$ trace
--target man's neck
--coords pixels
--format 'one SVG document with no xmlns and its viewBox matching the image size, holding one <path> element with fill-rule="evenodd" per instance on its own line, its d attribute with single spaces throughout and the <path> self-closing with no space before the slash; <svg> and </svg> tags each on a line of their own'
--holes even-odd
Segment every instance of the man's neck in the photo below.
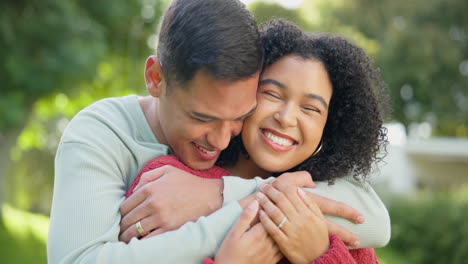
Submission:
<svg viewBox="0 0 468 264">
<path fill-rule="evenodd" d="M 267 178 L 271 176 L 271 172 L 266 171 L 261 168 L 255 164 L 255 162 L 244 155 L 244 154 L 240 153 L 239 158 L 236 164 L 229 168 L 225 168 L 233 175 L 238 176 L 245 179 L 251 179 L 257 176 L 264 178 Z"/>
<path fill-rule="evenodd" d="M 152 131 L 159 143 L 163 144 L 168 145 L 163 132 L 160 125 L 158 109 L 158 99 L 150 96 L 146 96 L 146 97 L 141 98 L 138 100 L 139 104 Z"/>
</svg>

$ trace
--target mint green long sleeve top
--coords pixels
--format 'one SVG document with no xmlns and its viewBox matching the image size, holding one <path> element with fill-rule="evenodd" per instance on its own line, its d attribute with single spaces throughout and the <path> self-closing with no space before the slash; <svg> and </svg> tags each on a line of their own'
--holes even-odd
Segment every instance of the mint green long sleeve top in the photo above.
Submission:
<svg viewBox="0 0 468 264">
<path fill-rule="evenodd" d="M 47 251 L 48 263 L 200 263 L 204 258 L 215 254 L 223 239 L 242 211 L 238 201 L 256 191 L 266 180 L 258 178 L 247 180 L 237 177 L 224 177 L 224 202 L 222 208 L 210 215 L 188 223 L 176 230 L 143 240 L 133 239 L 127 244 L 119 241 L 120 206 L 125 197 L 125 193 L 135 177 L 148 161 L 152 158 L 168 154 L 169 147 L 159 143 L 152 132 L 135 95 L 118 98 L 110 98 L 99 101 L 84 109 L 73 118 L 64 132 L 55 157 L 55 179 Z M 354 224 L 347 220 L 332 216 L 325 216 L 330 220 L 344 227 L 360 237 L 361 247 L 381 247 L 386 245 L 390 238 L 390 220 L 387 210 L 377 195 L 368 183 L 361 183 L 350 177 L 336 180 L 334 185 L 318 182 L 316 188 L 307 190 L 331 199 L 343 202 L 360 211 L 366 217 L 366 222 L 360 225 Z"/>
</svg>

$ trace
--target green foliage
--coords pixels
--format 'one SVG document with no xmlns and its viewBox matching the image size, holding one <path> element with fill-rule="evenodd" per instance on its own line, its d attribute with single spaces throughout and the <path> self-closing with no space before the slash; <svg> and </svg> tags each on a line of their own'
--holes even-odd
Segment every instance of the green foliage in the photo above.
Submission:
<svg viewBox="0 0 468 264">
<path fill-rule="evenodd" d="M 89 0 L 73 1 L 55 1 L 51 0 L 31 1 L 10 1 L 1 1 L 0 8 L 0 20 L 2 25 L 0 29 L 0 77 L 2 81 L 0 103 L 0 133 L 7 131 L 10 127 L 22 126 L 26 120 L 33 104 L 37 99 L 58 91 L 65 93 L 78 89 L 82 83 L 92 79 L 96 71 L 97 65 L 109 55 L 131 56 L 135 58 L 147 53 L 144 49 L 149 32 L 154 30 L 154 19 L 148 24 L 140 14 L 140 10 L 146 6 L 138 1 L 93 1 Z M 156 19 L 162 13 L 162 2 L 149 1 L 149 8 L 153 9 Z"/>
<path fill-rule="evenodd" d="M 300 9 L 294 10 L 284 8 L 278 5 L 261 2 L 253 2 L 250 7 L 260 22 L 276 17 L 285 17 L 301 26 L 305 30 L 317 32 L 333 32 L 350 38 L 367 51 L 376 61 L 377 65 L 381 68 L 383 77 L 389 86 L 394 108 L 394 119 L 405 124 L 427 122 L 432 124 L 434 136 L 449 136 L 468 137 L 468 17 L 465 13 L 468 8 L 468 2 L 463 0 L 442 1 L 438 0 L 385 0 L 381 1 L 365 0 L 344 1 L 340 0 L 316 0 L 314 1 L 304 1 Z"/>
<path fill-rule="evenodd" d="M 465 263 L 468 256 L 468 223 L 466 220 L 468 217 L 468 204 L 467 189 L 465 188 L 454 194 L 450 195 L 446 194 L 428 195 L 410 200 L 407 199 L 394 202 L 390 208 L 390 212 L 392 223 L 392 239 L 387 249 L 405 256 L 407 263 Z"/>
<path fill-rule="evenodd" d="M 6 189 L 0 184 L 0 193 L 9 202 L 20 209 L 49 214 L 53 177 L 53 157 L 62 132 L 68 121 L 81 109 L 101 98 L 143 92 L 144 86 L 143 73 L 145 58 L 154 52 L 148 43 L 148 38 L 155 33 L 156 26 L 164 8 L 168 1 L 157 1 L 147 0 L 135 1 L 117 0 L 93 1 L 89 0 L 69 1 L 2 1 L 0 5 L 0 59 L 4 62 L 0 66 L 0 77 L 2 81 L 0 101 L 0 146 L 4 148 L 6 140 L 16 142 L 12 148 L 5 151 L 10 156 L 0 156 L 0 162 L 9 166 L 0 166 L 0 183 L 6 174 Z M 16 129 L 21 133 L 10 136 Z"/>
<path fill-rule="evenodd" d="M 417 0 L 413 1 L 395 0 L 374 1 L 370 0 L 345 1 L 342 6 L 337 6 L 331 14 L 341 24 L 353 27 L 367 37 L 379 43 L 380 48 L 375 57 L 377 62 L 381 66 L 383 77 L 389 84 L 394 104 L 395 119 L 400 121 L 407 125 L 412 122 L 428 122 L 434 126 L 435 135 L 450 136 L 467 136 L 466 129 L 468 122 L 468 21 L 466 14 L 468 7 L 468 2 L 463 0 L 442 1 L 438 0 Z"/>
<path fill-rule="evenodd" d="M 17 144 L 10 151 L 11 161 L 7 174 L 7 185 L 10 187 L 5 190 L 6 200 L 14 206 L 23 210 L 48 214 L 50 210 L 53 185 L 53 161 L 56 149 L 62 133 L 71 118 L 79 111 L 97 100 L 107 97 L 131 94 L 144 94 L 144 81 L 141 74 L 134 74 L 134 69 L 143 68 L 144 60 L 132 60 L 119 57 L 115 57 L 102 61 L 97 67 L 97 71 L 93 79 L 87 83 L 82 82 L 78 90 L 71 91 L 66 94 L 58 92 L 42 98 L 32 105 L 32 112 L 25 127 L 19 135 Z"/>
<path fill-rule="evenodd" d="M 278 4 L 264 2 L 258 1 L 253 3 L 249 5 L 249 9 L 255 16 L 259 24 L 268 21 L 273 18 L 284 18 L 289 20 L 295 23 L 303 28 L 309 27 L 309 25 L 299 14 L 299 10 L 295 9 L 289 9 L 285 8 Z"/>
</svg>

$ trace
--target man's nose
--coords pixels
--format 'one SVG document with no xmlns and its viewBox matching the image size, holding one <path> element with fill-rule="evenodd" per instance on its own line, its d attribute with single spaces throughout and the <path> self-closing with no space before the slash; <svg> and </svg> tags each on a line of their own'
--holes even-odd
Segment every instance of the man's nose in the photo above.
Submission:
<svg viewBox="0 0 468 264">
<path fill-rule="evenodd" d="M 242 121 L 222 121 L 215 129 L 211 131 L 208 137 L 208 143 L 214 147 L 219 150 L 224 150 L 228 145 L 232 137 L 240 133 L 242 126 Z"/>
</svg>

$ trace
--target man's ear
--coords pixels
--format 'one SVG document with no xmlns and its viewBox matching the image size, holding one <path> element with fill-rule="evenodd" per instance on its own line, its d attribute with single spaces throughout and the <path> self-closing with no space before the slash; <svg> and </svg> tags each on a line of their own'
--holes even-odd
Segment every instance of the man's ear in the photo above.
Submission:
<svg viewBox="0 0 468 264">
<path fill-rule="evenodd" d="M 162 67 L 159 60 L 156 56 L 149 56 L 146 62 L 145 72 L 145 76 L 146 88 L 149 94 L 154 97 L 160 97 L 163 93 L 163 89 L 165 89 L 165 83 L 163 77 Z"/>
</svg>

